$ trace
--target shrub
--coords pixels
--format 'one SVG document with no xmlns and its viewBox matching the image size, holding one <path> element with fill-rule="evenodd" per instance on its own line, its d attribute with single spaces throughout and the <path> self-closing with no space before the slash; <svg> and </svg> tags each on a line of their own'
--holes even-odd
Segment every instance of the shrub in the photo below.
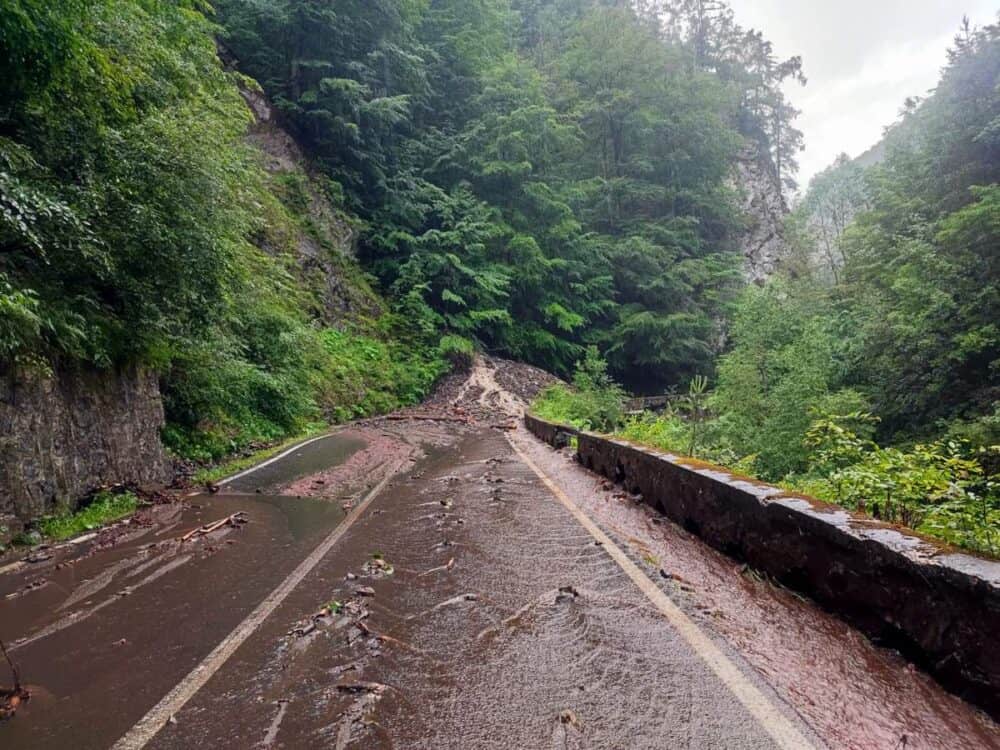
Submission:
<svg viewBox="0 0 1000 750">
<path fill-rule="evenodd" d="M 471 370 L 475 356 L 475 348 L 472 341 L 463 337 L 449 334 L 442 337 L 438 346 L 438 355 L 451 364 L 453 371 L 464 372 Z"/>
<path fill-rule="evenodd" d="M 539 417 L 569 424 L 580 429 L 609 432 L 621 425 L 624 416 L 622 404 L 624 393 L 620 386 L 611 379 L 607 372 L 607 364 L 599 355 L 595 347 L 589 347 L 584 358 L 577 366 L 572 388 L 559 384 L 551 386 L 543 391 L 531 407 Z"/>
<path fill-rule="evenodd" d="M 38 524 L 40 532 L 47 538 L 58 541 L 70 538 L 87 531 L 94 529 L 134 513 L 138 505 L 138 498 L 131 492 L 116 493 L 104 491 L 94 496 L 93 500 L 77 511 L 44 518 Z"/>
</svg>

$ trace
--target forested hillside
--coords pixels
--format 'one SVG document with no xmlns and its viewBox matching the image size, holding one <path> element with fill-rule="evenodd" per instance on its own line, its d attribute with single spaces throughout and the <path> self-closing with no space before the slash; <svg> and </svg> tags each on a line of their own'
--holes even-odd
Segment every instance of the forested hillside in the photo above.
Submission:
<svg viewBox="0 0 1000 750">
<path fill-rule="evenodd" d="M 660 387 L 711 370 L 722 321 L 742 281 L 736 239 L 744 221 L 732 180 L 736 153 L 750 146 L 790 181 L 800 136 L 789 124 L 793 113 L 779 92 L 780 81 L 800 74 L 797 60 L 779 64 L 761 35 L 739 29 L 726 9 L 706 10 L 703 3 L 641 3 L 582 0 L 464 0 L 349 2 L 273 0 L 222 0 L 217 4 L 226 42 L 244 71 L 259 80 L 278 105 L 291 129 L 335 183 L 343 206 L 365 219 L 361 256 L 407 317 L 424 327 L 566 374 L 589 343 L 605 352 L 616 376 L 631 383 Z"/>
<path fill-rule="evenodd" d="M 0 41 L 0 354 L 8 371 L 44 373 L 139 366 L 157 371 L 167 414 L 166 443 L 178 455 L 203 459 L 300 432 L 310 424 L 383 411 L 420 399 L 450 363 L 467 363 L 477 347 L 569 376 L 580 362 L 582 391 L 604 394 L 587 422 L 608 428 L 621 421 L 612 380 L 641 391 L 689 390 L 674 415 L 630 425 L 631 434 L 702 455 L 854 505 L 880 492 L 891 507 L 901 476 L 916 466 L 905 492 L 922 503 L 955 502 L 958 516 L 983 528 L 998 510 L 990 473 L 996 461 L 1000 348 L 997 239 L 1000 234 L 998 28 L 962 28 L 936 91 L 908 106 L 881 144 L 859 162 L 845 157 L 815 179 L 782 230 L 761 232 L 748 175 L 771 182 L 770 212 L 783 213 L 802 143 L 785 85 L 805 81 L 800 59 L 778 60 L 763 34 L 739 27 L 726 3 L 700 0 L 172 0 L 1 0 Z M 759 236 L 785 254 L 774 277 L 745 266 L 741 242 Z M 956 521 L 884 508 L 881 514 L 929 527 Z"/>
<path fill-rule="evenodd" d="M 1000 553 L 1000 493 L 996 473 L 1000 460 L 1000 198 L 1000 26 L 977 29 L 964 26 L 955 41 L 936 89 L 924 100 L 911 99 L 874 154 L 858 163 L 844 156 L 814 180 L 789 221 L 786 237 L 789 247 L 783 270 L 763 286 L 749 286 L 741 293 L 730 318 L 728 349 L 718 360 L 713 381 L 695 381 L 670 415 L 631 421 L 622 428 L 627 436 L 683 452 L 696 453 L 739 469 L 982 550 Z M 601 409 L 597 396 L 574 403 L 563 394 L 552 394 L 542 410 L 609 428 L 621 423 L 621 414 Z M 585 371 L 583 392 L 600 393 Z"/>
<path fill-rule="evenodd" d="M 250 443 L 299 432 L 310 422 L 387 410 L 422 398 L 443 368 L 432 340 L 388 313 L 350 254 L 324 223 L 314 204 L 330 187 L 326 179 L 294 164 L 273 174 L 265 169 L 265 155 L 246 140 L 253 118 L 239 91 L 252 92 L 257 84 L 223 68 L 215 46 L 219 29 L 205 3 L 116 0 L 4 0 L 0 20 L 0 351 L 5 370 L 37 376 L 77 369 L 105 371 L 135 365 L 158 370 L 168 419 L 164 440 L 176 453 L 193 458 L 214 458 Z M 299 250 L 307 244 L 337 282 L 344 314 L 334 321 L 323 309 L 322 288 L 334 280 L 307 274 Z M 336 221 L 348 226 L 354 219 L 342 213 Z"/>
<path fill-rule="evenodd" d="M 588 344 L 601 348 L 619 380 L 660 388 L 712 370 L 725 319 L 742 281 L 737 239 L 747 224 L 733 170 L 737 154 L 749 154 L 789 185 L 800 138 L 778 85 L 800 71 L 797 59 L 779 64 L 761 35 L 737 27 L 729 10 L 692 1 L 667 8 L 590 0 L 379 0 L 375 2 L 244 0 L 154 2 L 5 0 L 0 36 L 3 40 L 0 157 L 2 161 L 2 357 L 16 368 L 117 367 L 136 363 L 159 371 L 168 416 L 167 443 L 185 456 L 217 455 L 240 445 L 298 431 L 308 422 L 389 408 L 421 396 L 449 358 L 465 359 L 477 346 L 568 374 Z M 296 251 L 307 241 L 333 259 L 344 255 L 312 210 L 318 193 L 356 241 L 356 251 L 387 303 L 378 302 L 351 260 L 336 261 L 346 296 L 372 300 L 330 321 Z M 293 173 L 269 173 L 263 155 L 245 139 L 252 118 L 242 97 L 259 84 L 309 160 Z"/>
</svg>

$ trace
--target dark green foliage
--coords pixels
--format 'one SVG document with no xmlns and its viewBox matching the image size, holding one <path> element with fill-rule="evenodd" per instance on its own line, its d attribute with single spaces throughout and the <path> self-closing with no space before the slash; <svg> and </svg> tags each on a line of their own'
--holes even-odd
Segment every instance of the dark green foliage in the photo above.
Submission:
<svg viewBox="0 0 1000 750">
<path fill-rule="evenodd" d="M 39 325 L 19 327 L 22 339 L 4 346 L 8 357 L 28 352 L 67 354 L 101 364 L 132 358 L 159 360 L 177 338 L 191 335 L 222 303 L 227 266 L 240 241 L 246 215 L 247 154 L 236 146 L 247 123 L 245 106 L 217 59 L 209 25 L 200 15 L 157 2 L 92 2 L 51 5 L 44 11 L 27 10 L 21 2 L 5 3 L 2 15 L 26 12 L 36 18 L 37 32 L 22 37 L 18 60 L 43 60 L 46 65 L 32 73 L 32 86 L 17 86 L 0 121 L 0 162 L 3 166 L 0 236 L 0 274 L 37 298 L 33 311 Z M 53 36 L 66 35 L 65 42 L 53 42 Z"/>
<path fill-rule="evenodd" d="M 773 478 L 804 469 L 808 453 L 801 442 L 813 410 L 834 414 L 869 409 L 879 417 L 878 438 L 884 444 L 933 439 L 954 422 L 956 436 L 967 430 L 989 445 L 989 431 L 975 426 L 995 411 L 1000 389 L 1000 268 L 996 249 L 1000 233 L 1000 150 L 994 132 L 1000 112 L 1000 28 L 990 26 L 978 31 L 963 29 L 937 88 L 923 103 L 912 103 L 885 139 L 886 161 L 868 169 L 843 158 L 815 179 L 792 221 L 801 250 L 789 265 L 788 278 L 775 280 L 764 291 L 746 290 L 732 329 L 733 351 L 721 359 L 715 405 L 729 442 L 739 452 L 757 454 L 759 471 Z"/>
<path fill-rule="evenodd" d="M 54 3 L 6 0 L 0 3 L 4 99 L 0 114 L 0 354 L 5 364 L 46 369 L 55 360 L 82 361 L 95 368 L 136 362 L 159 369 L 169 425 L 163 437 L 169 448 L 190 457 L 211 459 L 254 442 L 271 441 L 297 432 L 314 420 L 343 419 L 393 408 L 422 398 L 441 369 L 430 335 L 415 336 L 399 323 L 357 320 L 353 334 L 323 333 L 308 317 L 319 312 L 294 258 L 299 237 L 308 236 L 334 259 L 337 248 L 325 246 L 310 210 L 311 195 L 325 192 L 299 171 L 273 178 L 263 174 L 257 153 L 244 142 L 251 117 L 237 87 L 238 77 L 222 68 L 204 3 L 106 0 Z M 332 261 L 343 273 L 344 299 L 365 308 L 366 282 L 348 260 Z"/>
<path fill-rule="evenodd" d="M 602 346 L 618 378 L 655 387 L 711 369 L 717 319 L 725 314 L 738 264 L 732 237 L 740 221 L 726 185 L 735 151 L 740 147 L 740 87 L 703 67 L 687 65 L 687 40 L 666 37 L 654 15 L 638 12 L 628 3 L 595 3 L 584 0 L 508 3 L 503 0 L 353 3 L 279 0 L 223 0 L 218 4 L 227 39 L 243 70 L 260 80 L 305 146 L 343 190 L 344 201 L 368 222 L 361 249 L 364 261 L 394 298 L 398 312 L 425 330 L 472 339 L 490 349 L 566 373 L 590 343 Z"/>
<path fill-rule="evenodd" d="M 814 180 L 789 229 L 798 249 L 783 277 L 744 292 L 730 330 L 732 350 L 721 358 L 703 456 L 733 464 L 734 458 L 763 477 L 981 551 L 997 554 L 1000 531 L 997 486 L 998 454 L 997 405 L 1000 392 L 1000 285 L 997 248 L 1000 237 L 1000 156 L 995 131 L 1000 112 L 1000 27 L 990 26 L 980 30 L 962 29 L 937 89 L 924 102 L 913 102 L 885 139 L 886 161 L 869 169 L 843 158 Z M 675 451 L 690 437 L 691 422 L 671 417 L 630 426 L 629 436 L 671 442 Z"/>
<path fill-rule="evenodd" d="M 882 418 L 881 434 L 926 432 L 937 421 L 991 412 L 1000 394 L 1000 259 L 996 249 L 1000 230 L 1000 137 L 996 128 L 1000 112 L 1000 27 L 990 26 L 978 31 L 964 30 L 950 54 L 950 63 L 933 95 L 907 113 L 899 127 L 904 135 L 891 140 L 887 162 L 871 171 L 868 187 L 872 210 L 860 214 L 843 239 L 847 259 L 842 290 L 857 330 L 858 352 L 853 376 L 871 390 L 873 408 Z"/>
</svg>

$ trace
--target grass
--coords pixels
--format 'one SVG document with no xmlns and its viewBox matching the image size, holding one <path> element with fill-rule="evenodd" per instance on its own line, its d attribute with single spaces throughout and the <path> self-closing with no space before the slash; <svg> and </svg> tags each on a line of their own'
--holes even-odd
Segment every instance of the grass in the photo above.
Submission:
<svg viewBox="0 0 1000 750">
<path fill-rule="evenodd" d="M 215 482 L 249 468 L 274 456 L 303 440 L 323 434 L 329 430 L 329 425 L 313 425 L 307 430 L 274 445 L 260 450 L 246 456 L 239 457 L 199 470 L 194 476 L 193 481 L 198 484 L 205 484 Z"/>
<path fill-rule="evenodd" d="M 61 515 L 46 517 L 39 522 L 38 529 L 44 537 L 56 541 L 65 540 L 128 516 L 135 512 L 139 502 L 138 496 L 130 492 L 115 494 L 103 492 L 97 495 L 91 503 L 78 511 Z"/>
</svg>

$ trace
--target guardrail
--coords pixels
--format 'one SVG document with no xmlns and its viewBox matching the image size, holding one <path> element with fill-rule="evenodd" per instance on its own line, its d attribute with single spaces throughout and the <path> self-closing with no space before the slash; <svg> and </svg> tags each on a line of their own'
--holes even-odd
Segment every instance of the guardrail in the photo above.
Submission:
<svg viewBox="0 0 1000 750">
<path fill-rule="evenodd" d="M 721 551 L 771 575 L 781 583 L 806 594 L 883 644 L 893 647 L 934 675 L 944 686 L 1000 719 L 1000 652 L 996 640 L 1000 631 L 1000 562 L 971 555 L 899 528 L 729 472 L 720 467 L 525 415 L 527 429 L 551 446 L 564 447 L 572 436 L 578 440 L 577 457 L 584 466 L 642 496 L 644 501 Z"/>
</svg>

